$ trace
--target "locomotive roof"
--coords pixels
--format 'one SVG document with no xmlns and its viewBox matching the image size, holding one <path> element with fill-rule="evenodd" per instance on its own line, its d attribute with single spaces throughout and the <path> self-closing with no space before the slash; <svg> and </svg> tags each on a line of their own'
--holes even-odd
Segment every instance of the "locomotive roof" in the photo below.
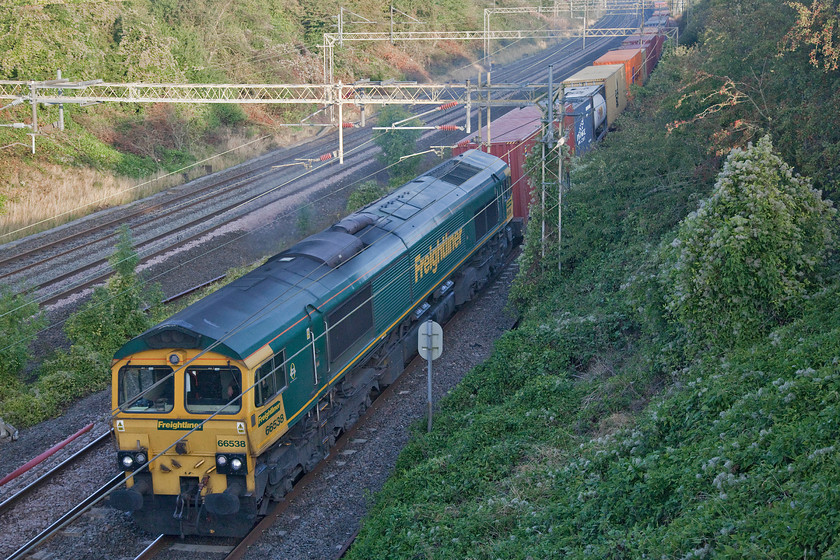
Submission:
<svg viewBox="0 0 840 560">
<path fill-rule="evenodd" d="M 340 288 L 347 287 L 345 294 L 355 289 L 353 281 L 372 276 L 392 262 L 457 209 L 462 199 L 486 182 L 493 172 L 500 177 L 505 171 L 506 164 L 494 156 L 472 149 L 438 166 L 329 228 L 302 240 L 288 249 L 272 257 L 263 265 L 177 313 L 125 344 L 115 355 L 116 360 L 147 349 L 208 348 L 234 359 L 244 359 L 303 316 L 307 305 L 319 306 Z"/>
</svg>

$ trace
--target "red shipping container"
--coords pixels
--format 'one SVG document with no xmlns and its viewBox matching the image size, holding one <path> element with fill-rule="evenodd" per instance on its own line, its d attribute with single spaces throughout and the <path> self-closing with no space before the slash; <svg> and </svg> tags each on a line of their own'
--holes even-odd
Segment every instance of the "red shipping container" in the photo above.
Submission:
<svg viewBox="0 0 840 560">
<path fill-rule="evenodd" d="M 661 56 L 662 45 L 664 44 L 664 36 L 659 34 L 647 34 L 639 36 L 638 34 L 629 36 L 622 41 L 622 49 L 635 49 L 639 51 L 640 47 L 646 51 L 646 59 L 643 61 L 646 68 L 647 75 L 649 76 Z"/>
<path fill-rule="evenodd" d="M 594 65 L 624 64 L 625 68 L 625 76 L 628 95 L 630 92 L 630 84 L 635 84 L 641 85 L 646 77 L 643 72 L 642 53 L 639 49 L 618 49 L 606 53 L 595 61 Z"/>
<path fill-rule="evenodd" d="M 486 125 L 479 131 L 461 140 L 453 149 L 453 157 L 471 149 L 479 149 L 503 159 L 510 167 L 514 218 L 527 219 L 533 186 L 529 183 L 525 170 L 525 155 L 539 139 L 543 115 L 541 110 L 535 106 L 529 106 L 522 108 L 516 108 L 490 123 L 490 144 L 487 143 L 488 133 Z"/>
</svg>

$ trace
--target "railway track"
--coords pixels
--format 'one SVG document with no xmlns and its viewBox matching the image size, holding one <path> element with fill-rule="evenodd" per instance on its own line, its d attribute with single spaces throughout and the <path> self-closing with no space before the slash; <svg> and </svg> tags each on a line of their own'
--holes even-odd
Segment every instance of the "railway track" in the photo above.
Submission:
<svg viewBox="0 0 840 560">
<path fill-rule="evenodd" d="M 425 391 L 419 391 L 411 385 L 420 379 L 423 386 L 425 382 L 424 369 L 418 357 L 408 368 L 421 373 L 415 376 L 403 374 L 376 398 L 353 427 L 341 435 L 325 460 L 304 476 L 280 502 L 276 504 L 245 538 L 234 542 L 230 539 L 203 539 L 199 537 L 181 538 L 159 535 L 150 543 L 134 530 L 134 540 L 123 546 L 136 546 L 136 559 L 148 560 L 156 558 L 187 560 L 210 560 L 214 558 L 233 560 L 244 558 L 261 539 L 279 519 L 297 516 L 292 508 L 299 509 L 306 500 L 306 493 L 319 492 L 318 488 L 326 483 L 328 487 L 332 486 L 335 474 L 346 469 L 345 462 L 360 455 L 367 446 L 388 444 L 368 442 L 368 433 L 378 431 L 371 425 L 393 423 L 391 407 L 403 402 L 407 395 L 425 395 Z M 105 541 L 97 545 L 103 548 L 79 557 L 92 558 L 128 557 L 104 547 L 113 545 L 109 539 L 116 521 L 130 525 L 126 518 L 114 513 L 103 526 L 102 513 L 86 516 L 82 526 L 77 525 L 86 510 L 102 500 L 104 495 L 123 481 L 125 475 L 119 474 L 113 478 L 9 556 L 6 560 L 16 560 L 29 557 L 37 550 L 38 557 L 49 558 L 67 557 L 61 551 L 77 545 L 60 540 L 58 544 L 52 542 L 57 535 L 65 539 L 80 539 L 80 536 L 98 532 Z M 488 288 L 487 297 L 477 299 L 466 306 L 462 312 L 472 309 L 480 309 L 490 301 L 502 300 L 493 295 L 499 278 L 512 279 L 515 269 L 515 251 L 507 266 Z M 326 558 L 341 558 L 352 543 L 358 532 L 354 529 Z M 417 409 L 421 415 L 426 411 L 421 399 L 422 403 Z M 498 314 L 498 310 L 490 310 L 490 314 Z M 471 324 L 474 319 L 463 319 Z M 467 347 L 475 347 L 471 342 Z M 452 322 L 459 320 L 457 315 Z"/>
<path fill-rule="evenodd" d="M 25 280 L 32 284 L 40 305 L 50 305 L 107 279 L 112 274 L 107 265 L 109 252 L 119 224 L 129 224 L 137 241 L 135 247 L 143 263 L 199 239 L 209 232 L 254 210 L 253 200 L 264 206 L 266 194 L 274 200 L 297 195 L 311 187 L 285 179 L 278 190 L 275 166 L 278 160 L 271 159 L 258 167 L 221 176 L 211 181 L 199 182 L 197 187 L 184 188 L 132 205 L 127 209 L 114 211 L 115 217 L 104 220 L 84 220 L 96 223 L 81 224 L 76 231 L 61 234 L 59 239 L 42 239 L 37 247 L 13 247 L 0 257 L 0 280 L 11 284 Z"/>
<path fill-rule="evenodd" d="M 228 548 L 232 549 L 225 559 L 234 560 L 242 558 L 249 548 L 275 521 L 312 481 L 320 475 L 325 467 L 339 455 L 348 443 L 352 441 L 359 428 L 367 418 L 377 413 L 383 401 L 400 386 L 399 378 L 395 383 L 386 388 L 371 404 L 353 427 L 340 436 L 330 451 L 329 455 L 299 481 L 281 502 L 274 504 L 266 516 L 255 526 L 253 530 L 236 545 Z M 72 508 L 11 554 L 6 560 L 16 560 L 28 557 L 34 551 L 65 530 L 66 526 L 75 520 L 91 507 L 102 500 L 111 490 L 121 485 L 124 479 L 124 473 L 119 473 Z M 92 451 L 106 444 L 112 435 L 110 431 L 102 434 L 69 457 L 0 503 L 0 515 L 5 513 L 24 498 L 43 485 L 66 471 L 68 467 L 79 462 Z M 155 540 L 136 556 L 136 560 L 150 560 L 175 545 L 181 546 L 181 553 L 188 559 L 191 548 L 190 543 L 184 544 L 175 536 L 159 535 Z M 191 547 L 200 556 L 208 552 L 206 545 L 196 544 Z M 222 545 L 216 549 L 225 549 Z"/>
<path fill-rule="evenodd" d="M 87 498 L 79 503 L 31 540 L 9 556 L 6 560 L 15 560 L 26 557 L 29 553 L 53 537 L 67 525 L 88 510 L 91 506 L 97 502 L 112 489 L 118 486 L 122 481 L 124 477 L 122 472 L 110 480 L 103 486 L 93 493 Z"/>
<path fill-rule="evenodd" d="M 98 237 L 106 234 L 102 233 L 110 228 L 114 228 L 118 223 L 122 223 L 125 219 L 113 219 L 105 225 L 92 230 L 92 233 L 81 233 L 78 235 L 74 235 L 71 242 L 80 244 L 85 243 L 89 246 L 92 246 L 96 243 L 100 243 L 104 244 L 103 241 L 112 237 L 114 233 L 110 233 L 110 236 L 103 239 L 98 239 L 88 242 L 83 240 L 85 236 L 94 235 L 92 236 Z M 288 495 L 277 507 L 280 511 L 277 511 L 273 518 L 275 518 L 283 513 L 296 496 L 295 492 L 300 488 L 301 493 L 306 484 L 308 484 L 307 477 L 315 477 L 324 468 L 329 464 L 330 459 L 326 462 L 321 462 L 316 470 L 309 474 L 293 489 L 292 494 Z M 135 215 L 135 219 L 141 220 L 143 224 L 149 224 L 153 222 L 153 217 L 148 215 L 158 211 L 162 214 L 172 209 L 167 207 L 168 201 L 160 201 L 152 205 L 156 209 L 148 210 L 150 209 L 142 210 L 138 209 Z M 149 558 L 153 557 L 173 544 L 173 542 L 166 538 L 162 538 L 151 545 L 137 558 Z M 47 301 L 53 302 L 57 301 L 68 294 L 81 289 L 78 285 L 74 286 L 59 294 L 56 290 L 60 290 L 56 286 L 59 281 L 49 284 L 50 288 L 43 288 L 47 289 L 53 293 Z M 63 258 L 67 258 L 74 259 L 75 248 L 65 247 L 58 252 L 64 251 L 61 255 L 46 259 L 41 266 L 50 266 L 57 261 Z M 248 548 L 249 544 L 241 544 L 233 548 L 228 557 L 231 558 L 240 558 Z M 34 258 L 38 251 L 33 250 L 28 252 L 25 256 L 19 259 L 6 259 L 5 264 L 24 263 L 27 259 Z M 178 243 L 154 250 L 154 254 L 157 255 L 162 254 L 185 242 L 181 239 Z M 30 541 L 27 546 L 33 545 L 31 546 L 34 547 L 44 543 L 48 537 L 40 537 L 39 537 Z M 376 403 L 383 402 L 382 398 L 376 400 L 373 406 L 366 412 L 364 417 L 368 417 L 368 414 L 372 414 L 375 409 Z M 88 280 L 88 285 L 101 281 L 108 275 L 103 273 L 102 275 L 93 280 Z M 189 237 L 191 241 L 199 238 L 207 232 L 199 232 L 185 237 Z M 340 453 L 341 448 L 340 448 L 338 443 L 331 451 L 330 455 L 334 457 L 335 454 Z M 23 267 L 23 272 L 18 272 L 22 276 L 28 276 L 32 268 Z M 61 518 L 65 519 L 64 524 L 69 523 L 68 519 L 73 520 L 81 514 L 77 513 L 72 516 Z M 434 118 L 442 120 L 451 119 L 451 116 L 447 114 L 443 114 Z M 19 556 L 17 551 L 10 559 L 15 558 L 21 558 L 29 552 L 25 551 L 19 554 Z M 237 203 L 229 203 L 226 213 L 237 207 Z M 172 234 L 160 233 L 162 234 L 157 234 L 160 241 Z M 15 278 L 14 274 L 9 274 L 3 273 L 2 278 Z M 343 440 L 345 446 L 350 436 L 346 434 L 339 441 Z M 189 195 L 184 195 L 179 199 L 183 201 L 189 201 Z M 105 259 L 100 258 L 98 266 L 104 266 Z M 172 216 L 172 211 L 159 219 L 165 220 L 167 216 Z M 400 382 L 398 381 L 388 389 L 393 390 Z M 53 534 L 61 530 L 62 525 L 58 525 L 58 527 Z M 185 227 L 178 230 L 183 232 L 189 229 L 189 227 Z M 194 218 L 191 222 L 197 222 L 201 220 L 201 218 Z M 256 177 L 253 181 L 249 181 L 249 183 L 255 183 L 260 177 Z M 216 185 L 214 188 L 221 189 L 227 187 Z M 274 162 L 271 166 L 263 166 L 262 170 L 277 164 Z M 256 192 L 265 192 L 264 186 L 262 191 L 257 187 Z M 151 253 L 143 258 L 152 259 Z M 217 217 L 223 215 L 225 211 L 217 213 Z M 352 539 L 346 542 L 348 547 L 352 543 Z M 356 426 L 348 433 L 349 435 L 356 430 Z M 213 192 L 211 187 L 208 187 L 207 193 Z M 70 280 L 72 275 L 65 277 L 64 280 Z M 352 160 L 348 158 L 348 164 L 353 165 Z M 357 426 L 361 426 L 362 422 L 361 420 L 355 425 Z M 585 65 L 585 62 L 576 62 L 576 64 Z M 494 76 L 499 76 L 503 75 L 500 71 L 498 74 L 494 74 Z M 278 196 L 288 196 L 288 194 L 278 194 Z M 235 187 L 230 187 L 231 192 L 232 191 L 236 190 Z M 258 530 L 260 535 L 265 528 Z M 58 244 L 53 244 L 53 248 L 58 247 Z M 243 547 L 239 553 L 235 552 L 242 547 Z M 0 261 L 0 266 L 4 265 L 3 261 Z M 109 490 L 103 486 L 104 492 Z M 147 554 L 152 556 L 142 556 L 142 554 Z M 142 226 L 138 226 L 138 230 L 142 229 Z M 431 132 L 427 137 L 427 138 L 432 136 Z M 338 551 L 343 555 L 343 550 Z M 324 170 L 326 173 L 326 166 L 324 166 Z M 238 204 L 242 206 L 241 200 Z M 437 122 L 439 121 L 431 121 L 431 123 Z M 238 177 L 243 177 L 244 173 Z M 178 210 L 183 211 L 183 207 Z M 97 499 L 101 499 L 101 494 Z M 593 41 L 593 47 L 596 42 Z M 366 157 L 370 157 L 368 153 Z M 356 538 L 354 534 L 352 538 Z"/>
<path fill-rule="evenodd" d="M 76 464 L 83 459 L 92 451 L 106 444 L 110 437 L 111 432 L 104 432 L 104 433 L 60 463 L 25 486 L 7 498 L 0 502 L 0 515 L 4 514 L 23 498 L 27 496 L 53 478 L 66 471 L 69 466 Z"/>
</svg>

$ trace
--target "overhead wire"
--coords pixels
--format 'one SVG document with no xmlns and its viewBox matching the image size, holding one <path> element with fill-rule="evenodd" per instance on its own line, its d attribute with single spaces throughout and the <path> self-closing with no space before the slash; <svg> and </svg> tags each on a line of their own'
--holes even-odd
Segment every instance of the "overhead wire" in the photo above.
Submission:
<svg viewBox="0 0 840 560">
<path fill-rule="evenodd" d="M 160 177 L 147 181 L 142 182 L 132 187 L 125 188 L 96 200 L 78 206 L 66 211 L 0 235 L 0 239 L 9 237 L 62 217 L 101 203 L 108 200 L 140 188 L 190 169 L 211 160 L 271 137 L 271 135 L 265 135 L 261 137 L 204 159 L 168 173 Z M 525 38 L 520 38 L 479 59 L 479 61 L 484 61 L 489 57 L 497 54 L 511 47 Z M 525 69 L 531 69 L 551 57 L 556 56 L 559 52 L 554 52 L 542 59 L 536 60 Z M 456 71 L 468 68 L 472 62 L 457 69 Z M 575 42 L 570 41 L 568 47 Z M 567 47 L 563 46 L 559 53 Z M 545 25 L 542 29 L 548 29 Z"/>
<path fill-rule="evenodd" d="M 89 205 L 94 203 L 90 203 L 73 209 L 58 215 L 46 220 L 27 226 L 15 231 L 17 232 L 22 231 L 29 228 L 34 226 L 54 219 L 62 216 L 76 211 Z M 171 175 L 178 173 L 195 165 L 197 165 L 208 161 L 214 157 L 218 157 L 219 156 L 239 148 L 243 146 L 241 146 L 227 151 L 217 155 L 210 158 L 207 158 L 201 161 L 186 167 L 182 168 L 182 169 L 163 176 L 162 178 Z M 256 198 L 263 196 L 269 194 L 275 190 L 290 183 L 292 180 L 296 180 L 301 177 L 309 173 L 305 173 L 293 179 L 281 184 L 276 187 L 257 196 Z M 367 144 L 374 141 L 379 136 L 376 136 L 364 142 L 359 146 L 356 149 L 360 148 Z M 252 198 L 242 202 L 240 205 L 232 209 L 235 209 L 244 205 L 251 203 L 255 198 Z M 147 181 L 128 190 L 130 190 L 144 186 L 151 183 L 153 181 Z M 259 141 L 263 140 L 269 136 L 263 136 L 245 145 L 247 145 Z M 116 193 L 103 198 L 99 202 L 106 199 L 128 191 L 121 191 L 121 193 Z M 11 235 L 16 232 L 12 232 L 5 235 Z M 269 172 L 261 174 L 266 176 Z M 352 153 L 353 149 L 352 149 L 347 152 Z M 314 169 L 320 169 L 321 165 L 319 167 Z M 160 180 L 160 178 L 154 180 Z M 188 204 L 185 201 L 184 204 Z"/>
<path fill-rule="evenodd" d="M 321 169 L 324 165 L 321 165 L 291 179 L 261 194 L 256 197 L 242 203 L 237 207 L 240 207 L 251 202 L 255 199 L 266 195 L 290 183 L 299 179 L 304 176 Z M 255 233 L 264 227 L 267 227 L 271 224 L 266 224 L 266 225 L 248 232 L 221 245 L 214 248 L 211 252 L 222 248 L 238 240 L 247 235 Z M 171 269 L 162 272 L 147 280 L 147 282 L 151 282 L 160 277 L 186 265 L 192 261 L 186 261 L 180 263 Z M 375 140 L 377 136 L 363 142 L 358 146 L 352 149 L 347 153 L 351 153 L 356 150 L 360 150 L 365 146 Z M 41 333 L 45 332 L 64 322 L 65 321 L 60 321 L 38 331 Z M 339 189 L 340 190 L 352 187 L 353 185 L 365 180 L 372 176 L 374 174 L 371 174 L 366 177 Z M 329 195 L 325 195 L 325 196 L 315 200 L 307 205 L 311 205 Z M 326 163 L 333 164 L 334 160 Z M 280 216 L 291 214 L 290 212 Z M 14 344 L 12 342 L 8 347 Z M 195 257 L 194 260 L 200 257 Z"/>
<path fill-rule="evenodd" d="M 264 135 L 258 138 L 213 155 L 150 180 L 141 182 L 136 185 L 119 190 L 116 192 L 49 217 L 0 235 L 0 239 L 8 238 L 41 225 L 90 207 L 99 205 L 106 201 L 128 193 L 162 180 L 170 176 L 176 175 L 202 164 L 235 151 L 265 140 L 271 137 L 271 135 Z M 495 52 L 499 52 L 504 49 L 500 49 Z"/>
<path fill-rule="evenodd" d="M 237 208 L 252 202 L 256 199 L 266 195 L 288 184 L 293 181 L 298 179 L 308 174 L 309 173 L 304 173 L 263 193 L 255 197 L 245 201 L 236 207 Z M 151 281 L 158 277 L 187 264 L 189 261 L 186 263 L 182 263 L 170 270 L 162 272 L 148 281 Z M 355 150 L 363 148 L 367 144 L 375 140 L 375 137 L 364 142 L 355 148 L 351 149 L 350 153 Z M 262 228 L 257 228 L 259 229 L 247 233 L 228 242 L 231 243 L 239 239 L 245 235 L 248 235 Z M 371 175 L 369 176 L 346 186 L 339 190 L 350 187 L 357 183 L 370 177 Z M 40 332 L 44 332 L 56 326 L 56 323 L 47 327 Z M 310 171 L 314 172 L 324 166 L 320 166 Z M 217 249 L 226 246 L 228 243 L 218 246 Z"/>
<path fill-rule="evenodd" d="M 241 399 L 244 394 L 254 388 L 260 380 L 256 380 L 253 384 L 243 391 L 241 395 L 237 397 L 232 400 L 226 405 L 218 411 L 209 415 L 200 425 L 195 427 L 192 429 L 178 440 L 179 441 L 197 429 L 199 429 L 199 426 L 203 426 L 203 424 L 218 415 L 223 413 L 225 408 L 231 404 L 236 402 L 237 399 Z M 291 357 L 286 358 L 281 366 L 279 366 L 264 376 L 263 379 L 269 375 L 273 374 L 275 372 L 281 367 L 285 367 L 285 364 L 288 363 Z M 155 460 L 177 444 L 177 441 L 171 444 L 168 448 L 162 451 L 151 460 Z M 126 477 L 130 478 L 142 470 L 142 466 L 141 468 L 136 470 Z M 354 358 L 351 362 L 353 362 L 358 359 L 364 354 L 366 350 L 364 350 Z M 309 345 L 305 345 L 294 355 L 296 356 L 305 350 Z M 328 332 L 326 323 L 324 331 L 320 336 L 326 337 Z M 313 331 L 312 342 L 313 348 L 314 348 L 316 337 L 315 333 Z M 473 217 L 467 220 L 467 222 L 474 220 L 478 213 L 476 213 Z M 352 314 L 352 311 L 346 315 L 345 318 Z M 331 384 L 336 378 L 330 381 L 327 385 Z M 490 203 L 491 204 L 495 202 L 497 203 L 497 199 L 493 199 L 495 200 Z M 393 279 L 395 280 L 391 280 L 388 285 L 397 280 Z M 172 375 L 175 375 L 176 371 L 173 371 Z M 313 366 L 317 368 L 317 363 Z M 406 272 L 410 269 L 407 267 Z M 523 178 L 526 176 L 523 174 Z M 512 189 L 514 185 L 511 185 Z M 499 229 L 497 227 L 496 231 Z M 207 351 L 202 351 L 203 353 Z M 123 485 L 125 482 L 123 480 Z M 367 347 L 370 348 L 370 346 Z"/>
<path fill-rule="evenodd" d="M 252 232 L 248 232 L 248 234 L 245 234 L 242 236 L 247 235 L 251 233 L 253 233 L 253 230 Z M 360 147 L 367 143 L 366 141 L 365 143 L 364 143 L 360 146 L 358 147 Z M 326 331 L 325 333 L 321 336 L 326 336 Z M 313 344 L 314 342 L 314 337 L 313 339 Z M 353 185 L 349 185 L 347 186 L 351 186 Z M 280 186 L 276 187 L 276 188 L 280 188 L 278 187 Z M 346 188 L 345 186 L 344 188 Z"/>
</svg>

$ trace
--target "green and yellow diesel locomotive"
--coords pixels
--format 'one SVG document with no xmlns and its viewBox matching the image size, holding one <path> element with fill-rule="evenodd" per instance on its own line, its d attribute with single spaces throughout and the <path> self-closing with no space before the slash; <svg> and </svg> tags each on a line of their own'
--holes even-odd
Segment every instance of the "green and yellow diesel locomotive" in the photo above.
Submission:
<svg viewBox="0 0 840 560">
<path fill-rule="evenodd" d="M 128 342 L 115 355 L 112 369 L 113 421 L 119 467 L 127 473 L 126 487 L 111 494 L 110 505 L 132 513 L 139 525 L 154 533 L 243 536 L 272 501 L 281 497 L 325 456 L 337 436 L 356 421 L 376 392 L 393 382 L 416 352 L 417 328 L 426 319 L 444 322 L 501 267 L 514 239 L 509 168 L 500 158 L 473 150 L 447 161 L 376 202 L 273 257 L 263 265 Z"/>
</svg>

